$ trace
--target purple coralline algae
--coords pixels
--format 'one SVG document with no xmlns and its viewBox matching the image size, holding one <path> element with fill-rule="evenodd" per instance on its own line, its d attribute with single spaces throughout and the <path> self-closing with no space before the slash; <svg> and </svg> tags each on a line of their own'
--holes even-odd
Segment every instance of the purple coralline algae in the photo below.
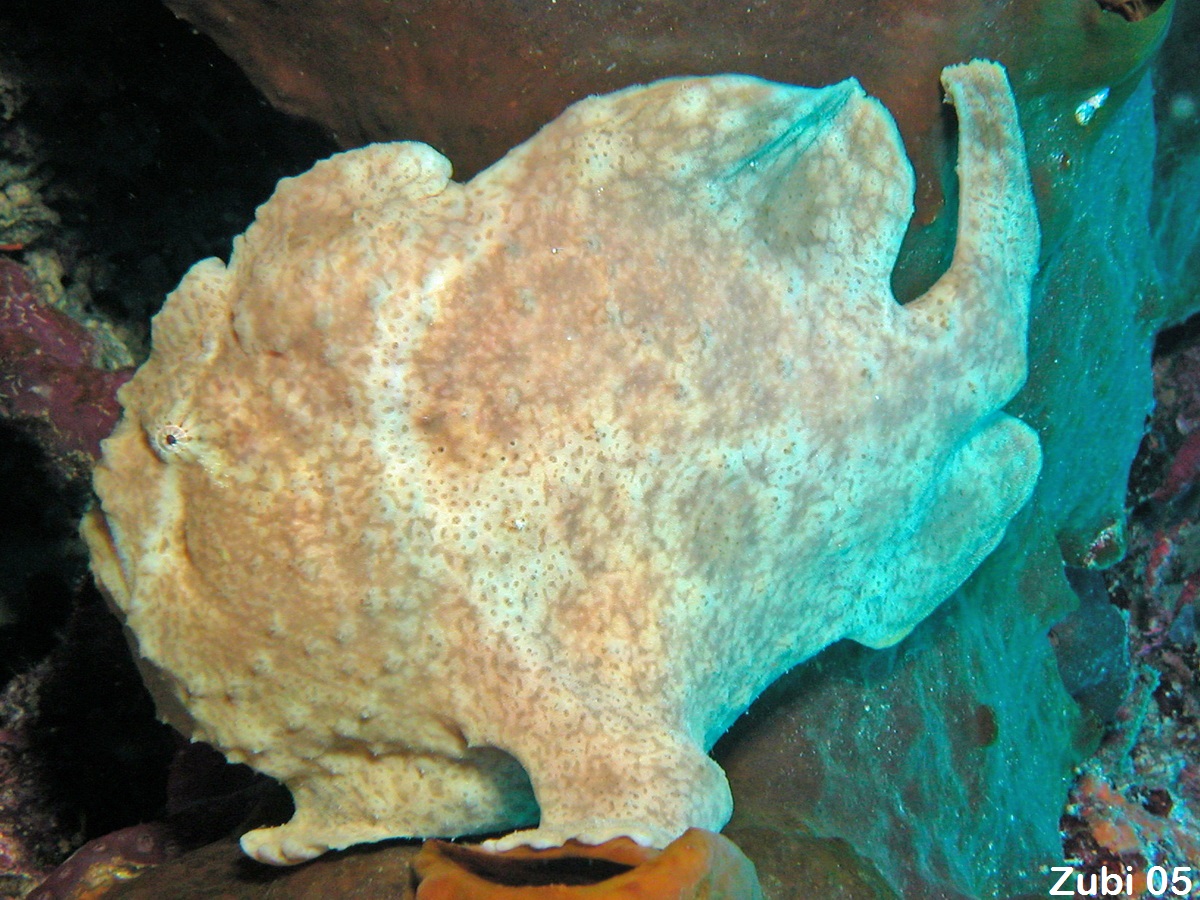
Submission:
<svg viewBox="0 0 1200 900">
<path fill-rule="evenodd" d="M 0 418 L 20 423 L 30 431 L 59 470 L 75 474 L 86 473 L 99 452 L 99 443 L 113 428 L 120 412 L 115 398 L 116 390 L 133 374 L 131 369 L 111 371 L 96 366 L 97 342 L 85 326 L 46 303 L 38 287 L 25 268 L 9 258 L 0 258 Z"/>
</svg>

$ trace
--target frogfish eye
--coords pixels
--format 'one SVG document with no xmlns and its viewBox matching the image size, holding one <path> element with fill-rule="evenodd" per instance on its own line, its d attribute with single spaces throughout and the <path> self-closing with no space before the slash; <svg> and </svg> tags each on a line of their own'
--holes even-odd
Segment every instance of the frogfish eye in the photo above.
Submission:
<svg viewBox="0 0 1200 900">
<path fill-rule="evenodd" d="M 187 446 L 190 440 L 190 434 L 185 428 L 177 424 L 168 423 L 158 426 L 152 433 L 152 445 L 158 456 L 166 461 L 173 456 L 178 456 Z"/>
</svg>

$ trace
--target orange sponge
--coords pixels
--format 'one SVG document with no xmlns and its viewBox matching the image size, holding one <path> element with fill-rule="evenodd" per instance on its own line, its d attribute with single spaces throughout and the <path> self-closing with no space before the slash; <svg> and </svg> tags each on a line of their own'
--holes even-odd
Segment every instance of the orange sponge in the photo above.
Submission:
<svg viewBox="0 0 1200 900">
<path fill-rule="evenodd" d="M 641 846 L 627 838 L 617 838 L 596 846 L 569 840 L 563 847 L 540 850 L 520 846 L 499 854 L 441 841 L 427 841 L 413 863 L 420 882 L 416 900 L 702 900 L 761 900 L 762 894 L 753 865 L 733 843 L 717 833 L 692 828 L 662 851 Z"/>
</svg>

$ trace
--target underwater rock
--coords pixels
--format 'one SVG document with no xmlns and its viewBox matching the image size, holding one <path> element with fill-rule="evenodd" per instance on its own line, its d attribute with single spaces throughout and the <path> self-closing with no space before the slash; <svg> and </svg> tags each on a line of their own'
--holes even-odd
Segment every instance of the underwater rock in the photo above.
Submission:
<svg viewBox="0 0 1200 900">
<path fill-rule="evenodd" d="M 1129 554 L 1120 564 L 1101 573 L 1113 605 L 1127 622 L 1135 679 L 1096 755 L 1084 763 L 1073 786 L 1063 824 L 1067 854 L 1085 871 L 1128 865 L 1134 869 L 1135 892 L 1149 865 L 1160 865 L 1169 873 L 1200 858 L 1200 795 L 1193 787 L 1199 770 L 1195 724 L 1200 718 L 1200 651 L 1194 630 L 1195 600 L 1200 593 L 1200 494 L 1193 488 L 1168 493 L 1161 490 L 1195 433 L 1194 411 L 1200 399 L 1200 323 L 1195 318 L 1159 339 L 1154 366 L 1156 404 L 1130 482 Z"/>
<path fill-rule="evenodd" d="M 1067 579 L 1080 600 L 1080 606 L 1050 631 L 1064 685 L 1081 707 L 1092 712 L 1103 723 L 1110 723 L 1130 689 L 1133 679 L 1125 619 L 1109 600 L 1103 574 L 1097 571 L 1070 568 L 1066 572 Z"/>
<path fill-rule="evenodd" d="M 815 838 L 802 829 L 742 824 L 736 826 L 732 824 L 722 832 L 753 861 L 764 896 L 770 900 L 785 900 L 797 896 L 835 898 L 839 900 L 901 900 L 885 879 L 844 840 Z"/>
<path fill-rule="evenodd" d="M 215 897 L 224 900 L 325 900 L 342 896 L 359 900 L 414 900 L 412 860 L 420 847 L 412 844 L 391 844 L 328 855 L 307 865 L 282 869 L 258 864 L 244 857 L 235 839 L 213 843 L 139 875 L 134 880 L 109 886 L 103 895 L 106 900 L 208 900 Z"/>
<path fill-rule="evenodd" d="M 92 461 L 99 456 L 99 441 L 111 432 L 118 418 L 117 389 L 131 377 L 132 369 L 109 371 L 96 365 L 97 342 L 85 326 L 44 302 L 35 283 L 22 266 L 12 260 L 0 257 L 0 416 L 26 426 L 53 461 L 56 470 L 77 475 L 89 473 Z"/>
<path fill-rule="evenodd" d="M 398 7 L 384 0 L 300 0 L 272 8 L 250 0 L 167 0 L 166 6 L 215 40 L 277 108 L 318 122 L 346 149 L 374 141 L 413 139 L 429 143 L 453 161 L 458 177 L 466 178 L 485 168 L 579 99 L 670 76 L 741 73 L 792 84 L 828 84 L 854 76 L 893 112 L 917 170 L 918 209 L 941 189 L 937 178 L 942 139 L 938 72 L 948 64 L 1005 50 L 1001 41 L 986 48 L 975 36 L 990 33 L 1005 16 L 984 3 L 863 0 L 850 4 L 798 4 L 772 0 L 753 7 L 675 0 L 636 5 L 587 4 L 534 6 L 514 0 L 491 0 L 487 3 L 429 0 Z"/>
<path fill-rule="evenodd" d="M 475 174 L 581 98 L 668 76 L 742 73 L 793 84 L 827 84 L 854 76 L 895 115 L 917 172 L 917 218 L 926 223 L 940 205 L 947 141 L 936 77 L 944 66 L 977 56 L 997 59 L 1010 70 L 1018 96 L 1106 82 L 1131 54 L 1145 54 L 1155 41 L 1095 0 L 1035 0 L 1000 4 L 976 0 L 853 0 L 836 4 L 760 0 L 752 5 L 673 0 L 644 4 L 531 5 L 520 0 L 422 0 L 397 6 L 389 0 L 294 0 L 286 4 L 264 4 L 255 0 L 165 0 L 169 8 L 214 40 L 277 108 L 318 122 L 345 148 L 381 140 L 413 139 L 427 142 L 451 159 L 460 178 Z M 1163 0 L 1144 0 L 1138 16 L 1158 10 Z"/>
<path fill-rule="evenodd" d="M 246 834 L 245 850 L 265 862 L 292 863 L 363 840 L 508 829 L 541 821 L 490 846 L 599 843 L 621 834 L 662 847 L 690 827 L 721 828 L 731 810 L 726 778 L 705 752 L 763 688 L 796 663 L 842 636 L 879 648 L 900 640 L 975 568 L 1031 492 L 1040 463 L 1036 436 L 1001 409 L 1024 380 L 1026 310 L 1039 238 L 1014 104 L 1001 68 L 978 61 L 943 73 L 959 117 L 961 198 L 955 263 L 922 299 L 897 305 L 888 280 L 911 211 L 912 175 L 891 118 L 852 81 L 813 91 L 742 77 L 671 80 L 582 102 L 470 184 L 450 183 L 448 162 L 424 145 L 377 145 L 337 156 L 280 185 L 230 259 L 197 263 L 155 321 L 152 356 L 120 394 L 125 413 L 95 474 L 102 507 L 84 520 L 95 572 L 131 627 L 161 715 L 181 730 L 286 783 L 297 804 L 289 824 Z"/>
<path fill-rule="evenodd" d="M 40 713 L 39 681 L 50 666 L 43 664 L 10 680 L 0 691 L 0 897 L 23 897 L 46 877 L 52 868 L 55 856 L 62 844 L 70 840 L 71 824 L 58 804 L 53 801 L 47 788 L 50 778 L 44 761 L 31 751 Z"/>
<path fill-rule="evenodd" d="M 29 895 L 29 900 L 87 900 L 104 895 L 110 886 L 135 878 L 141 872 L 164 862 L 174 855 L 170 830 L 160 822 L 127 827 L 86 843 L 59 866 Z"/>
</svg>

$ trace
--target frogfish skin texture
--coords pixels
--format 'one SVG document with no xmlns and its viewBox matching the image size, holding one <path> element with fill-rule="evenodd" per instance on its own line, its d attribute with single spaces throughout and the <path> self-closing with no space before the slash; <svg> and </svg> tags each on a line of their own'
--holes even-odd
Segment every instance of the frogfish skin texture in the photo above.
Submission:
<svg viewBox="0 0 1200 900">
<path fill-rule="evenodd" d="M 452 836 L 533 826 L 492 841 L 493 848 L 602 842 L 619 835 L 661 847 L 691 826 L 719 830 L 732 811 L 728 783 L 706 749 L 778 675 L 841 637 L 878 647 L 897 642 L 974 570 L 1030 494 L 1041 462 L 1035 433 L 1000 410 L 1025 380 L 1027 312 L 1039 236 L 1015 106 L 1002 68 L 978 61 L 943 72 L 959 123 L 960 220 L 952 266 L 922 298 L 901 307 L 888 281 L 911 210 L 913 176 L 891 117 L 852 80 L 814 90 L 738 76 L 668 80 L 582 101 L 466 185 L 449 181 L 449 162 L 424 144 L 380 144 L 340 154 L 281 184 L 224 263 L 196 263 L 153 322 L 153 353 L 119 396 L 125 410 L 94 477 L 100 504 L 83 522 L 97 578 L 125 619 L 163 719 L 283 782 L 296 799 L 291 821 L 245 834 L 243 849 L 264 862 L 291 864 L 351 844 L 397 836 Z"/>
</svg>

